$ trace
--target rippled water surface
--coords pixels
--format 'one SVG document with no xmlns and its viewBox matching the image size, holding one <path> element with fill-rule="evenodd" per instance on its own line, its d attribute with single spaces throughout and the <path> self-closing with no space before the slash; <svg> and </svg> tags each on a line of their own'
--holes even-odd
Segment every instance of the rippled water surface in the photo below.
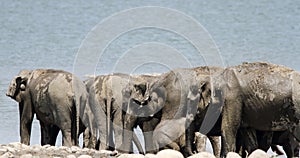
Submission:
<svg viewBox="0 0 300 158">
<path fill-rule="evenodd" d="M 300 67 L 299 49 L 300 45 L 300 2 L 291 0 L 283 1 L 254 0 L 250 1 L 227 1 L 217 0 L 212 2 L 208 0 L 200 1 L 142 1 L 134 0 L 129 2 L 109 1 L 73 1 L 69 0 L 59 1 L 26 0 L 22 1 L 14 0 L 0 0 L 0 7 L 0 114 L 0 143 L 5 144 L 11 142 L 19 141 L 19 120 L 17 103 L 4 95 L 11 79 L 22 69 L 50 68 L 61 69 L 72 72 L 76 54 L 82 42 L 93 27 L 106 18 L 120 11 L 136 7 L 149 6 L 157 6 L 175 9 L 195 19 L 208 31 L 218 47 L 225 66 L 239 64 L 245 61 L 266 61 L 288 66 L 299 71 Z M 106 74 L 113 71 L 115 65 L 125 53 L 129 56 L 126 60 L 133 62 L 138 58 L 130 57 L 130 50 L 136 50 L 146 57 L 150 51 L 144 51 L 136 48 L 146 43 L 159 43 L 179 51 L 182 57 L 193 65 L 206 65 L 205 60 L 187 39 L 171 31 L 149 27 L 128 31 L 112 40 L 106 48 L 94 69 L 95 74 Z M 163 63 L 151 62 L 138 66 L 134 71 L 140 73 L 164 72 L 169 68 Z M 165 46 L 155 53 L 163 59 L 174 61 L 176 67 L 185 66 L 178 63 L 178 56 L 164 56 L 164 52 L 168 52 Z M 36 120 L 33 127 L 32 144 L 39 144 L 39 129 L 38 124 Z M 137 19 L 125 20 L 119 20 L 119 24 L 133 22 Z M 178 23 L 178 28 L 189 27 L 183 23 Z"/>
</svg>

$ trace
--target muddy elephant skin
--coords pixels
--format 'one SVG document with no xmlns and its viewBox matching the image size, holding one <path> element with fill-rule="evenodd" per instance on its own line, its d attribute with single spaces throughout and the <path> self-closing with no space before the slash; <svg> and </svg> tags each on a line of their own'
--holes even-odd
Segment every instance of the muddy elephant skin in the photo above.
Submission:
<svg viewBox="0 0 300 158">
<path fill-rule="evenodd" d="M 20 125 L 20 129 L 21 143 L 30 144 L 31 127 L 34 114 L 36 114 L 37 118 L 40 122 L 41 128 L 41 145 L 48 144 L 55 145 L 56 138 L 59 130 L 61 130 L 63 137 L 62 145 L 67 146 L 78 145 L 79 123 L 84 123 L 86 127 L 90 125 L 92 116 L 83 113 L 90 112 L 89 106 L 86 104 L 87 96 L 87 92 L 84 83 L 70 73 L 61 70 L 43 69 L 38 69 L 31 71 L 23 70 L 11 81 L 6 95 L 17 101 L 19 103 Z"/>
<path fill-rule="evenodd" d="M 99 139 L 100 143 L 99 145 L 99 149 L 109 149 L 113 150 L 115 149 L 119 151 L 124 151 L 123 146 L 122 147 L 124 137 L 123 136 L 124 128 L 122 115 L 123 111 L 122 106 L 122 102 L 123 96 L 122 91 L 126 86 L 133 79 L 130 75 L 118 73 L 113 74 L 96 76 L 85 81 L 88 90 L 89 96 L 89 103 L 95 116 L 95 120 L 94 124 L 99 133 Z M 133 140 L 137 146 L 140 152 L 143 153 L 142 146 L 135 135 Z"/>
<path fill-rule="evenodd" d="M 130 100 L 135 100 L 128 104 L 130 108 L 136 110 L 130 110 L 137 115 L 141 114 L 145 114 L 148 116 L 155 116 L 159 110 L 161 113 L 161 122 L 168 121 L 168 120 L 185 118 L 187 114 L 188 94 L 192 85 L 200 86 L 197 81 L 201 81 L 211 75 L 211 73 L 218 72 L 224 69 L 217 67 L 195 67 L 197 68 L 176 69 L 169 72 L 161 75 L 160 79 L 150 82 L 148 82 L 149 86 L 144 86 L 146 88 L 145 92 L 138 95 L 134 93 L 129 95 Z M 188 143 L 191 143 L 190 148 L 191 148 L 194 137 L 194 133 L 198 131 L 193 129 L 193 134 L 190 134 L 187 138 L 192 140 Z M 159 144 L 159 147 L 155 146 L 154 151 L 164 147 L 161 143 L 154 142 L 154 144 Z M 154 132 L 158 138 L 161 133 L 157 131 L 156 127 Z M 137 86 L 132 86 L 134 90 L 132 91 L 138 91 Z M 166 145 L 170 144 L 171 142 L 164 144 Z M 164 126 L 159 124 L 156 126 Z M 201 87 L 197 88 L 201 90 Z M 144 100 L 140 99 L 144 97 Z M 141 108 L 134 108 L 139 107 Z M 188 127 L 189 125 L 185 126 Z M 191 151 L 192 154 L 192 148 Z"/>
<path fill-rule="evenodd" d="M 224 155 L 231 151 L 236 151 L 236 138 L 237 130 L 241 127 L 264 131 L 284 131 L 288 130 L 297 140 L 300 140 L 297 131 L 299 129 L 300 109 L 300 74 L 293 70 L 283 66 L 267 63 L 257 62 L 255 63 L 245 63 L 241 65 L 226 68 L 223 72 L 213 77 L 212 84 L 212 93 L 218 95 L 213 95 L 211 106 L 217 106 L 222 107 L 222 123 L 221 127 L 222 131 L 222 147 L 224 147 Z"/>
</svg>

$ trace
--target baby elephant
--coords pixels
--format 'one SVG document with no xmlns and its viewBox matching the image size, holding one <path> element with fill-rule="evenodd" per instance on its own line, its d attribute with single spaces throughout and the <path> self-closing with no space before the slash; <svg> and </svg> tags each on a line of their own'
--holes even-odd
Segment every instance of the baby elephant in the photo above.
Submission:
<svg viewBox="0 0 300 158">
<path fill-rule="evenodd" d="M 179 151 L 183 153 L 184 152 L 185 142 L 185 126 L 186 118 L 182 117 L 183 118 L 168 120 L 163 120 L 155 129 L 153 133 L 154 144 L 155 144 L 156 149 L 171 149 Z M 191 141 L 195 143 L 193 144 L 194 152 L 196 153 L 200 152 L 205 151 L 206 147 L 206 143 L 207 137 L 196 131 L 194 140 Z"/>
</svg>

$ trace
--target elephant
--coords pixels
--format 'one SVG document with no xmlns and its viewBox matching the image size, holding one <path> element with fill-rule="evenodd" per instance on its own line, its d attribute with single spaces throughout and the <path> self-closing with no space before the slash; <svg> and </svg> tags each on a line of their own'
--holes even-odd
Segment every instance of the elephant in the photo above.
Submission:
<svg viewBox="0 0 300 158">
<path fill-rule="evenodd" d="M 103 75 L 92 77 L 85 81 L 89 95 L 89 103 L 93 112 L 95 116 L 95 121 L 94 123 L 97 128 L 99 132 L 99 139 L 100 143 L 99 145 L 99 149 L 108 149 L 112 150 L 116 149 L 123 152 L 122 141 L 123 143 L 123 134 L 122 101 L 122 89 L 131 81 L 131 76 L 126 74 L 118 73 L 107 75 Z M 141 145 L 136 135 L 135 134 L 133 140 L 137 147 L 140 153 L 144 153 Z"/>
<path fill-rule="evenodd" d="M 211 94 L 209 106 L 214 107 L 221 113 L 222 155 L 223 157 L 229 152 L 236 152 L 236 135 L 239 128 L 250 128 L 263 131 L 287 131 L 299 142 L 299 134 L 300 104 L 300 74 L 292 69 L 282 66 L 264 62 L 256 62 L 254 63 L 246 63 L 236 66 L 229 67 L 220 72 L 201 81 L 198 85 L 210 85 L 202 88 L 210 89 Z M 211 112 L 206 115 L 213 115 Z M 203 90 L 199 89 L 200 93 Z"/>
<path fill-rule="evenodd" d="M 20 125 L 20 129 L 21 143 L 29 145 L 30 143 L 31 128 L 34 114 L 36 114 L 41 126 L 41 144 L 44 145 L 46 144 L 55 145 L 57 135 L 60 129 L 63 136 L 62 145 L 69 146 L 78 145 L 78 137 L 80 132 L 83 132 L 84 128 L 79 128 L 82 127 L 94 128 L 92 126 L 93 117 L 91 114 L 91 110 L 87 102 L 88 93 L 84 84 L 80 79 L 70 73 L 61 70 L 45 69 L 37 69 L 31 71 L 27 70 L 23 70 L 11 81 L 6 95 L 17 101 L 19 103 Z"/>
<path fill-rule="evenodd" d="M 161 119 L 161 109 L 156 109 L 154 108 L 162 105 L 164 100 L 162 92 L 159 88 L 156 91 L 149 93 L 149 84 L 151 83 L 158 82 L 162 77 L 161 73 L 155 75 L 135 75 L 131 82 L 123 90 L 123 101 L 122 105 L 124 110 L 123 115 L 124 121 L 123 119 L 124 129 L 124 138 L 123 147 L 127 147 L 126 151 L 132 151 L 132 147 L 130 143 L 132 139 L 133 129 L 138 126 L 140 127 L 143 133 L 144 138 L 145 142 L 145 149 L 147 153 L 154 153 L 153 131 Z M 148 99 L 151 99 L 151 102 L 154 103 L 151 109 L 152 110 L 146 109 L 144 105 L 148 104 Z M 153 109 L 156 111 L 152 113 Z"/>
<path fill-rule="evenodd" d="M 162 74 L 159 78 L 142 83 L 134 85 L 129 85 L 124 92 L 125 92 L 124 97 L 127 101 L 125 101 L 124 105 L 127 105 L 128 112 L 129 114 L 141 117 L 144 116 L 153 116 L 161 111 L 161 122 L 168 120 L 176 119 L 185 118 L 187 113 L 187 106 L 188 96 L 190 89 L 191 84 L 194 84 L 198 77 L 203 75 L 205 77 L 224 69 L 217 67 L 210 67 L 204 66 L 202 67 L 190 68 L 186 68 L 176 69 L 166 73 Z M 187 138 L 192 140 L 194 137 L 193 133 Z M 157 151 L 160 147 L 154 149 Z M 187 128 L 190 125 L 186 125 Z M 153 131 L 157 130 L 157 128 Z M 192 154 L 192 148 L 191 151 Z"/>
<path fill-rule="evenodd" d="M 179 151 L 182 153 L 184 152 L 186 141 L 185 130 L 186 130 L 185 126 L 186 122 L 186 118 L 182 117 L 178 119 L 168 120 L 164 120 L 161 122 L 159 124 L 155 129 L 153 133 L 153 137 L 154 143 L 156 148 L 163 147 L 159 149 L 171 149 Z M 206 141 L 207 137 L 199 132 L 196 132 L 195 135 L 193 143 L 193 152 L 196 153 L 202 152 L 206 150 Z"/>
</svg>

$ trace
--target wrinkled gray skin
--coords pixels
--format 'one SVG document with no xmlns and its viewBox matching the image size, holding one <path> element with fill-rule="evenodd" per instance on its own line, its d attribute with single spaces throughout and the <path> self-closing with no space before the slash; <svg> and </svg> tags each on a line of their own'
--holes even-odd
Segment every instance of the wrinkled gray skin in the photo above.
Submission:
<svg viewBox="0 0 300 158">
<path fill-rule="evenodd" d="M 192 84 L 197 83 L 195 80 L 198 80 L 203 75 L 206 77 L 210 75 L 211 68 L 213 72 L 221 70 L 221 68 L 211 67 L 198 67 L 191 69 L 176 69 L 168 73 L 161 75 L 159 80 L 151 81 L 147 82 L 150 86 L 143 86 L 147 88 L 145 89 L 143 94 L 138 92 L 142 91 L 135 87 L 142 87 L 140 86 L 131 86 L 132 92 L 127 94 L 126 96 L 129 96 L 130 100 L 127 104 L 130 109 L 135 109 L 130 111 L 136 115 L 154 116 L 158 111 L 161 111 L 161 122 L 168 120 L 184 118 L 186 117 L 187 113 L 188 95 Z M 194 134 L 190 134 L 188 138 L 191 140 L 191 145 L 194 138 Z M 153 149 L 157 151 L 159 148 L 163 148 L 163 146 L 156 147 Z M 157 130 L 155 127 L 154 134 Z M 154 142 L 155 145 L 160 143 Z M 189 127 L 189 123 L 188 125 L 185 127 Z M 192 147 L 191 152 L 192 154 Z M 196 132 L 196 130 L 193 131 Z"/>
<path fill-rule="evenodd" d="M 130 80 L 130 76 L 126 74 L 117 73 L 117 74 L 97 76 L 89 79 L 90 80 L 85 81 L 89 94 L 89 103 L 95 116 L 95 121 L 94 123 L 97 128 L 99 132 L 99 140 L 100 142 L 99 149 L 116 149 L 119 151 L 123 151 L 122 143 L 123 141 L 123 129 L 122 106 L 122 89 L 128 84 Z M 140 153 L 144 153 L 142 147 L 136 136 L 135 136 L 133 140 L 137 146 Z M 113 141 L 113 132 L 115 141 Z"/>
<path fill-rule="evenodd" d="M 132 79 L 130 84 L 127 85 L 125 89 L 123 89 L 123 109 L 126 109 L 126 112 L 123 113 L 124 123 L 124 139 L 123 146 L 128 148 L 124 150 L 127 151 L 132 152 L 132 146 L 130 143 L 132 139 L 133 135 L 133 129 L 138 126 L 140 127 L 143 133 L 144 138 L 145 142 L 145 148 L 147 153 L 154 153 L 153 138 L 153 132 L 155 128 L 160 121 L 161 117 L 161 109 L 154 109 L 155 107 L 160 106 L 164 103 L 164 94 L 160 93 L 162 92 L 160 88 L 150 92 L 150 86 L 152 86 L 152 83 L 159 81 L 162 75 L 138 75 L 136 76 L 131 76 L 135 79 Z M 148 105 L 150 98 L 152 107 Z M 155 112 L 151 112 L 155 110 Z"/>
<path fill-rule="evenodd" d="M 222 140 L 223 156 L 230 152 L 236 152 L 236 138 L 237 130 L 241 127 L 264 131 L 284 131 L 288 130 L 297 140 L 300 140 L 297 131 L 299 132 L 299 125 L 298 127 L 300 116 L 300 76 L 298 72 L 285 67 L 268 63 L 245 63 L 241 65 L 227 68 L 221 73 L 213 77 L 211 81 L 206 81 L 212 83 L 212 93 L 213 93 L 211 106 L 222 107 L 222 123 L 221 127 L 222 131 Z"/>
<path fill-rule="evenodd" d="M 169 120 L 165 120 L 161 121 L 157 127 L 155 129 L 153 136 L 154 141 L 157 148 L 161 147 L 160 150 L 165 149 L 169 149 L 178 150 L 176 151 L 184 152 L 186 142 L 185 137 L 185 130 L 186 130 L 185 126 L 186 122 L 186 118 L 182 117 L 178 119 Z M 197 153 L 205 151 L 206 147 L 206 141 L 207 137 L 198 132 L 196 132 L 195 137 L 193 143 L 193 153 Z"/>
<path fill-rule="evenodd" d="M 91 127 L 92 117 L 89 107 L 86 103 L 87 93 L 84 83 L 80 81 L 77 77 L 67 72 L 59 70 L 43 69 L 38 69 L 31 71 L 23 70 L 11 81 L 6 95 L 17 101 L 19 103 L 20 125 L 20 129 L 21 143 L 29 145 L 30 143 L 30 138 L 32 122 L 34 114 L 36 114 L 37 118 L 40 122 L 41 128 L 41 145 L 48 144 L 55 145 L 56 138 L 60 129 L 63 136 L 62 144 L 65 146 L 69 146 L 78 145 L 79 128 L 79 122 L 84 123 L 84 127 Z"/>
</svg>

